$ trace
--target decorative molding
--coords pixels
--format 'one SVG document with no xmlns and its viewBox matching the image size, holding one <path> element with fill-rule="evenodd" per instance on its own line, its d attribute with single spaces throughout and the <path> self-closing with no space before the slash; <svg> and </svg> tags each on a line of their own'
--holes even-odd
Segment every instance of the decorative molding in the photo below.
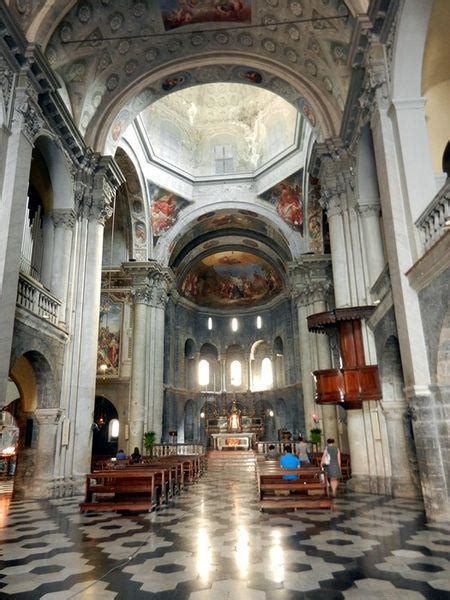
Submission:
<svg viewBox="0 0 450 600">
<path fill-rule="evenodd" d="M 58 422 L 62 414 L 61 408 L 37 408 L 34 413 L 36 419 L 39 425 L 56 425 Z"/>
<path fill-rule="evenodd" d="M 76 212 L 72 209 L 54 209 L 52 212 L 52 216 L 53 222 L 55 227 L 62 227 L 70 230 L 74 227 L 76 220 Z"/>
</svg>

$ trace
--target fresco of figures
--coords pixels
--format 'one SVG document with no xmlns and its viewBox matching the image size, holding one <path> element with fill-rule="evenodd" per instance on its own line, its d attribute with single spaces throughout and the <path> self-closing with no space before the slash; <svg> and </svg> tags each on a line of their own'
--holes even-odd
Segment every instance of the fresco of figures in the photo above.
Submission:
<svg viewBox="0 0 450 600">
<path fill-rule="evenodd" d="M 119 375 L 120 341 L 122 314 L 122 303 L 115 301 L 103 293 L 101 297 L 99 330 L 97 360 L 97 373 L 104 375 Z M 100 369 L 101 365 L 106 365 L 106 369 Z"/>
<path fill-rule="evenodd" d="M 187 298 L 202 306 L 215 307 L 231 307 L 266 302 L 280 292 L 282 288 L 282 280 L 275 268 L 267 261 L 252 253 L 240 251 L 226 251 L 212 254 L 198 261 L 186 275 L 181 287 L 181 293 Z"/>
<path fill-rule="evenodd" d="M 293 229 L 303 234 L 304 209 L 303 198 L 303 169 L 288 178 L 278 183 L 267 191 L 263 193 L 261 197 L 275 206 L 277 212 L 284 221 Z"/>
<path fill-rule="evenodd" d="M 160 7 L 165 28 L 167 30 L 190 24 L 214 21 L 231 21 L 244 23 L 251 21 L 251 0 L 159 0 Z"/>
<path fill-rule="evenodd" d="M 160 188 L 153 184 L 149 184 L 149 192 L 151 200 L 151 212 L 150 217 L 153 236 L 158 237 L 170 229 L 177 221 L 179 213 L 184 207 L 188 205 L 188 201 L 167 190 Z"/>
<path fill-rule="evenodd" d="M 308 223 L 309 245 L 311 251 L 315 253 L 323 253 L 324 249 L 323 232 L 323 211 L 320 205 L 320 186 L 318 180 L 310 176 L 309 182 L 308 201 Z"/>
</svg>

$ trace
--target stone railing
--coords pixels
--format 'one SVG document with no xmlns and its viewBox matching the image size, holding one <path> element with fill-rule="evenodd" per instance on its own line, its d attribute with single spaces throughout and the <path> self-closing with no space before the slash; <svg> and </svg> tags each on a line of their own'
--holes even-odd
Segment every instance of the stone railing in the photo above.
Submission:
<svg viewBox="0 0 450 600">
<path fill-rule="evenodd" d="M 58 325 L 58 315 L 61 302 L 48 291 L 38 282 L 24 274 L 20 273 L 19 277 L 17 299 L 17 306 L 26 309 L 39 317 L 55 325 Z"/>
<path fill-rule="evenodd" d="M 444 234 L 446 231 L 450 230 L 450 179 L 449 177 L 444 185 L 427 208 L 422 214 L 416 222 L 416 225 L 422 233 L 424 243 L 425 251 L 429 250 Z"/>
<path fill-rule="evenodd" d="M 152 455 L 155 457 L 159 457 L 173 455 L 182 455 L 205 454 L 205 448 L 203 444 L 197 443 L 188 443 L 184 444 L 180 443 L 178 444 L 154 444 L 153 446 Z"/>
</svg>

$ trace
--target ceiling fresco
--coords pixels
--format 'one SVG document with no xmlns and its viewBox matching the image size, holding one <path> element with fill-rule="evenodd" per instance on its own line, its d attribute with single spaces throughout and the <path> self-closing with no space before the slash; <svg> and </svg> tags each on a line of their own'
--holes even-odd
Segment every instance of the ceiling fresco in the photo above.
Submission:
<svg viewBox="0 0 450 600">
<path fill-rule="evenodd" d="M 171 267 L 177 267 L 184 258 L 192 249 L 197 248 L 199 244 L 204 244 L 205 251 L 216 247 L 224 241 L 219 242 L 217 238 L 229 237 L 233 235 L 240 236 L 243 246 L 256 249 L 269 246 L 284 260 L 292 260 L 289 249 L 289 245 L 277 228 L 267 223 L 253 211 L 235 210 L 233 212 L 213 211 L 200 216 L 180 238 L 171 250 Z"/>
<path fill-rule="evenodd" d="M 354 21 L 343 0 L 252 0 L 210 0 L 200 3 L 189 0 L 162 0 L 158 3 L 147 0 L 100 0 L 96 2 L 81 0 L 65 4 L 69 11 L 58 3 L 45 9 L 48 23 L 52 23 L 54 28 L 43 48 L 51 64 L 66 85 L 74 116 L 83 131 L 87 131 L 90 124 L 97 124 L 117 99 L 137 84 L 133 97 L 147 89 L 146 99 L 141 98 L 141 110 L 154 100 L 152 94 L 164 95 L 180 85 L 191 85 L 197 82 L 199 76 L 191 71 L 188 77 L 176 72 L 166 73 L 164 80 L 158 80 L 157 71 L 168 63 L 202 59 L 209 53 L 225 56 L 233 54 L 240 57 L 240 64 L 245 65 L 245 56 L 250 62 L 256 57 L 266 63 L 270 62 L 282 69 L 290 69 L 294 78 L 298 74 L 307 84 L 309 101 L 305 112 L 316 110 L 310 103 L 313 95 L 332 121 L 342 112 L 347 94 L 351 71 L 348 59 Z M 267 73 L 250 66 L 245 69 L 250 75 L 236 74 L 242 80 L 245 75 L 248 82 L 265 86 L 278 93 L 275 87 L 282 88 L 286 78 L 279 83 L 268 81 L 276 78 L 272 69 Z M 221 77 L 216 63 L 212 74 L 206 65 L 202 81 L 231 81 Z M 191 20 L 189 24 L 176 22 L 175 13 L 180 15 L 179 21 Z M 232 75 L 225 67 L 225 75 Z M 296 101 L 302 94 L 297 91 Z"/>
<path fill-rule="evenodd" d="M 182 209 L 190 204 L 187 200 L 165 189 L 160 187 L 153 183 L 149 182 L 148 186 L 150 202 L 150 219 L 154 242 L 155 244 L 158 237 L 166 232 L 176 223 L 179 214 Z"/>
<path fill-rule="evenodd" d="M 159 5 L 165 29 L 170 30 L 185 25 L 200 23 L 219 21 L 227 21 L 245 23 L 251 22 L 251 0 L 203 0 L 199 2 L 196 0 L 159 0 Z"/>
<path fill-rule="evenodd" d="M 282 291 L 283 285 L 281 276 L 273 266 L 265 259 L 248 251 L 231 250 L 211 254 L 194 263 L 185 276 L 181 284 L 181 294 L 186 298 L 202 306 L 224 308 L 243 307 L 266 302 Z"/>
<path fill-rule="evenodd" d="M 303 196 L 303 168 L 296 173 L 280 182 L 261 195 L 264 200 L 271 203 L 276 209 L 281 218 L 293 229 L 303 234 L 304 207 Z"/>
</svg>

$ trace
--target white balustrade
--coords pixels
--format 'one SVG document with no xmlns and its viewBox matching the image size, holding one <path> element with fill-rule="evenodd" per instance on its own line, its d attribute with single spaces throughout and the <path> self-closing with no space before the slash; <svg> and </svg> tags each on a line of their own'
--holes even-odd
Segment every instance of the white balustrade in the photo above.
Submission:
<svg viewBox="0 0 450 600">
<path fill-rule="evenodd" d="M 424 241 L 425 251 L 429 250 L 450 228 L 450 178 L 448 178 L 445 184 L 435 197 L 431 203 L 418 219 L 415 225 L 421 230 Z"/>
<path fill-rule="evenodd" d="M 48 291 L 38 282 L 24 274 L 20 272 L 18 286 L 17 305 L 33 313 L 39 317 L 55 325 L 58 325 L 58 313 L 61 302 Z"/>
</svg>

